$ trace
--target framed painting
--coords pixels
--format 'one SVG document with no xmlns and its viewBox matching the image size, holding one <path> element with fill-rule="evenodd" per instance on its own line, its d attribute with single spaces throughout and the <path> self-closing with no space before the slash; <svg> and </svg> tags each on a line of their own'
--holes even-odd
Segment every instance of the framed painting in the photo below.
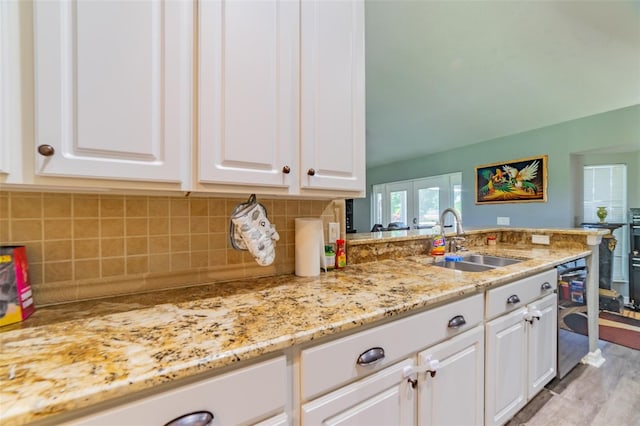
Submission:
<svg viewBox="0 0 640 426">
<path fill-rule="evenodd" d="M 476 204 L 506 203 L 519 202 L 547 202 L 547 155 L 542 156 L 518 159 L 479 166 L 475 168 L 475 180 Z"/>
</svg>

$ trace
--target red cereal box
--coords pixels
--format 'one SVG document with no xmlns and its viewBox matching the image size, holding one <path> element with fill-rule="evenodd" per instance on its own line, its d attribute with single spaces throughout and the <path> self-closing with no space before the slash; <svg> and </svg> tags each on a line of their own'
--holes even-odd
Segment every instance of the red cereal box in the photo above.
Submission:
<svg viewBox="0 0 640 426">
<path fill-rule="evenodd" d="M 25 246 L 0 246 L 0 326 L 6 325 L 22 321 L 31 315 L 35 310 L 35 306 L 33 302 L 32 292 L 29 280 L 26 250 Z"/>
</svg>

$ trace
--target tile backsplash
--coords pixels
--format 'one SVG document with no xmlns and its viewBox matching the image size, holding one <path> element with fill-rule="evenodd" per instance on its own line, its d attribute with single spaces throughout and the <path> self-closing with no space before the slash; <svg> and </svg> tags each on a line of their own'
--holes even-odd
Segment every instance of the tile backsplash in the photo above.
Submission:
<svg viewBox="0 0 640 426">
<path fill-rule="evenodd" d="M 0 191 L 0 244 L 26 245 L 30 269 L 30 278 L 37 306 L 115 295 L 250 277 L 294 273 L 294 218 L 299 217 L 321 217 L 325 223 L 332 221 L 341 222 L 344 230 L 344 200 L 290 200 L 259 198 L 280 235 L 276 248 L 276 261 L 266 268 L 258 265 L 249 252 L 233 250 L 229 243 L 229 218 L 234 207 L 247 199 L 235 198 L 109 195 L 99 194 Z"/>
</svg>

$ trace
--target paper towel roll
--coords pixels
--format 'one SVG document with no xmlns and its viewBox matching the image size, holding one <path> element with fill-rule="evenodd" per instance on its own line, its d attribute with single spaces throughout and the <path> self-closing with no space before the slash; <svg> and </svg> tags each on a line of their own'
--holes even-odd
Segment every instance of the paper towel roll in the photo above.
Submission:
<svg viewBox="0 0 640 426">
<path fill-rule="evenodd" d="M 321 262 L 321 257 L 324 253 L 324 241 L 323 224 L 320 218 L 295 218 L 295 275 L 307 277 L 312 276 L 317 276 L 320 274 Z"/>
</svg>

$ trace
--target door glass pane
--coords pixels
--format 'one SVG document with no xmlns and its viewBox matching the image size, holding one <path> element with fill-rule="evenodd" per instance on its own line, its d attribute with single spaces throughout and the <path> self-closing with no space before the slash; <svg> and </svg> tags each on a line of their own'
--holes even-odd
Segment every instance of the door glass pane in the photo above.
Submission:
<svg viewBox="0 0 640 426">
<path fill-rule="evenodd" d="M 460 215 L 462 218 L 462 203 L 461 199 L 462 193 L 460 184 L 456 184 L 454 185 L 453 186 L 453 198 L 454 202 L 453 203 L 454 207 L 456 210 Z"/>
<path fill-rule="evenodd" d="M 440 194 L 440 187 L 431 187 L 429 188 L 422 188 L 418 190 L 418 225 L 422 226 L 429 225 L 434 225 L 439 219 L 439 214 L 440 208 L 439 204 Z"/>
<path fill-rule="evenodd" d="M 389 196 L 390 200 L 390 222 L 400 222 L 406 224 L 407 222 L 407 191 L 394 191 L 390 192 Z"/>
<path fill-rule="evenodd" d="M 379 192 L 375 194 L 375 202 L 374 200 L 375 208 L 374 223 L 381 224 L 382 224 L 382 222 L 383 206 L 382 208 L 383 194 Z"/>
</svg>

